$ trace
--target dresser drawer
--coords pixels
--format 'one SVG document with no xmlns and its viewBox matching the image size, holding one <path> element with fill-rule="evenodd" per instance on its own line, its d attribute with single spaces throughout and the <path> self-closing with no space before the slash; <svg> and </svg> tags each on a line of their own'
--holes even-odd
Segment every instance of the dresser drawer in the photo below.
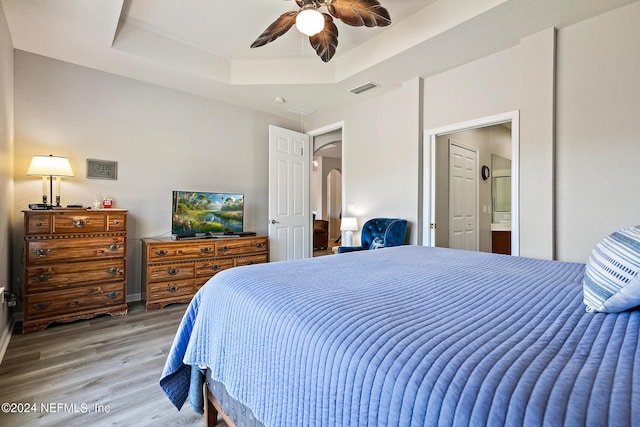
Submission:
<svg viewBox="0 0 640 427">
<path fill-rule="evenodd" d="M 81 239 L 72 237 L 66 238 L 41 239 L 27 240 L 25 243 L 25 257 L 28 265 L 35 264 L 66 262 L 85 260 L 92 260 L 110 258 L 125 258 L 126 250 L 125 244 L 126 240 L 124 236 L 104 236 L 102 237 L 90 237 Z"/>
<path fill-rule="evenodd" d="M 26 274 L 25 283 L 27 294 L 66 288 L 84 285 L 88 283 L 98 283 L 124 280 L 126 276 L 125 271 L 125 263 L 124 259 L 116 259 L 113 260 L 77 262 L 73 263 L 57 264 L 49 266 L 29 267 L 25 270 Z"/>
<path fill-rule="evenodd" d="M 24 308 L 25 308 L 27 318 L 30 320 L 49 317 L 53 317 L 107 306 L 112 306 L 125 304 L 125 286 L 124 282 L 119 282 L 115 283 L 90 286 L 26 295 Z"/>
<path fill-rule="evenodd" d="M 99 232 L 106 232 L 106 214 L 91 215 L 78 213 L 77 215 L 69 214 L 52 215 L 52 233 L 57 234 L 84 233 Z"/>
<path fill-rule="evenodd" d="M 267 252 L 267 242 L 266 238 L 257 238 L 255 239 L 247 239 L 227 240 L 223 242 L 216 242 L 216 256 L 233 256 L 261 252 Z"/>
<path fill-rule="evenodd" d="M 231 258 L 223 258 L 221 259 L 216 259 L 204 261 L 197 261 L 195 264 L 195 271 L 197 277 L 211 277 L 218 272 L 230 268 L 234 267 L 234 260 Z"/>
<path fill-rule="evenodd" d="M 235 266 L 240 266 L 258 264 L 267 262 L 267 256 L 266 254 L 264 255 L 259 255 L 236 258 L 236 261 Z"/>
<path fill-rule="evenodd" d="M 32 214 L 25 217 L 25 234 L 31 235 L 32 234 L 46 234 L 50 232 L 51 216 L 46 214 Z"/>
<path fill-rule="evenodd" d="M 147 279 L 151 282 L 157 282 L 172 281 L 194 277 L 194 262 L 186 262 L 184 263 L 179 263 L 155 265 L 149 266 L 148 269 Z"/>
<path fill-rule="evenodd" d="M 194 278 L 186 279 L 160 283 L 152 283 L 148 285 L 148 293 L 147 298 L 152 301 L 177 298 L 182 297 L 190 298 L 194 293 Z"/>
<path fill-rule="evenodd" d="M 152 262 L 169 261 L 185 259 L 190 259 L 202 257 L 210 257 L 215 255 L 215 243 L 211 240 L 207 240 L 202 242 L 180 243 L 150 245 L 148 246 L 147 261 Z"/>
<path fill-rule="evenodd" d="M 121 213 L 119 214 L 108 214 L 107 219 L 107 231 L 115 232 L 122 231 L 126 231 L 126 214 Z"/>
</svg>

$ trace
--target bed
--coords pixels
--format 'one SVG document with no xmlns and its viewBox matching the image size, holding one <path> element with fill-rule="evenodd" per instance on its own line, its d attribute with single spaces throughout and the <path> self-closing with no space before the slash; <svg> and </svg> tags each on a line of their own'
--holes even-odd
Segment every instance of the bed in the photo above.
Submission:
<svg viewBox="0 0 640 427">
<path fill-rule="evenodd" d="M 403 246 L 339 255 L 234 268 L 215 275 L 189 304 L 174 341 L 159 383 L 167 396 L 179 410 L 188 399 L 197 412 L 212 401 L 237 426 L 556 426 L 628 426 L 640 424 L 640 311 L 636 309 L 614 314 L 586 312 L 583 297 L 584 264 L 418 246 Z"/>
</svg>

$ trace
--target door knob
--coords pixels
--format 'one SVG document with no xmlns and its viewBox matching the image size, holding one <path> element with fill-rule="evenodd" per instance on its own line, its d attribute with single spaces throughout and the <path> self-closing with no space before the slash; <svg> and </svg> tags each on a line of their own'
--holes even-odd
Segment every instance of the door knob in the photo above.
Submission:
<svg viewBox="0 0 640 427">
<path fill-rule="evenodd" d="M 273 220 L 268 221 L 271 223 L 269 224 L 274 224 L 279 223 L 278 221 L 271 219 Z"/>
</svg>

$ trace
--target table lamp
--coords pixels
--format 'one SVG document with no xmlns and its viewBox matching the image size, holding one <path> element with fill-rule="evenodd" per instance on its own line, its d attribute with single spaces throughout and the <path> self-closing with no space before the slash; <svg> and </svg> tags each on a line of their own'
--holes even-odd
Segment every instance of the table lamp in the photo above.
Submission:
<svg viewBox="0 0 640 427">
<path fill-rule="evenodd" d="M 64 157 L 50 155 L 48 156 L 34 155 L 27 172 L 27 176 L 42 176 L 43 192 L 43 204 L 50 210 L 53 206 L 53 177 L 57 177 L 56 192 L 56 206 L 60 208 L 60 193 L 61 177 L 73 177 L 74 175 L 70 164 L 68 158 Z M 47 176 L 49 179 L 49 199 L 47 197 Z M 49 200 L 51 204 L 47 204 Z"/>
<path fill-rule="evenodd" d="M 357 219 L 354 217 L 342 217 L 341 223 L 340 230 L 345 231 L 345 239 L 344 246 L 353 246 L 353 231 L 359 230 L 358 229 Z"/>
</svg>

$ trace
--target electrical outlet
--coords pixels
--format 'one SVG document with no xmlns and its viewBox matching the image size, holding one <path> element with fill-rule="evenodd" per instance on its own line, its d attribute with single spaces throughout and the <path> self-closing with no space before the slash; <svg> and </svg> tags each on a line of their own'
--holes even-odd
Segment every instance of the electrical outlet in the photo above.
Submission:
<svg viewBox="0 0 640 427">
<path fill-rule="evenodd" d="M 8 307 L 15 307 L 17 303 L 17 298 L 16 294 L 12 293 L 13 292 L 6 291 L 4 287 L 0 287 L 0 298 L 2 301 L 2 305 L 8 305 Z"/>
</svg>

